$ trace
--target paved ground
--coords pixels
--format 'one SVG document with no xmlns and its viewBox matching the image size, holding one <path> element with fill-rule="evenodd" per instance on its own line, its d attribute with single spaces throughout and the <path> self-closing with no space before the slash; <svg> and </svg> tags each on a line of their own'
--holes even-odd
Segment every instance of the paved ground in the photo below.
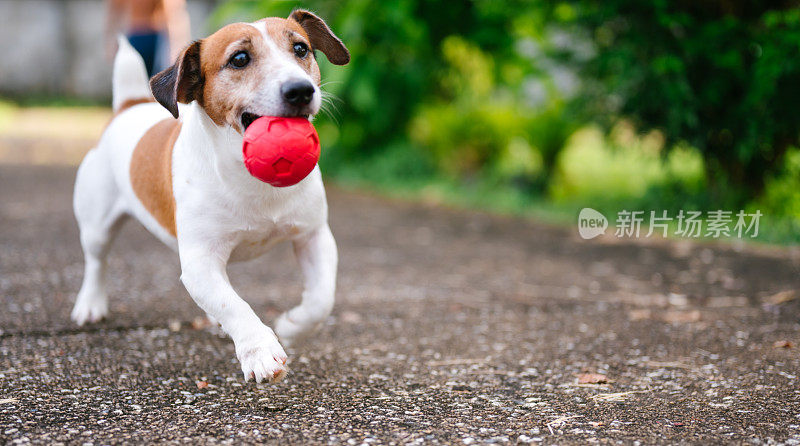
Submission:
<svg viewBox="0 0 800 446">
<path fill-rule="evenodd" d="M 73 168 L 0 166 L 0 442 L 73 443 L 203 442 L 304 444 L 323 443 L 635 443 L 800 443 L 800 255 L 794 251 L 702 245 L 679 242 L 639 244 L 579 240 L 572 232 L 519 220 L 394 202 L 331 189 L 332 228 L 339 242 L 341 260 L 338 302 L 333 316 L 315 339 L 290 352 L 292 373 L 278 386 L 243 384 L 230 341 L 192 323 L 200 314 L 179 283 L 176 257 L 135 223 L 127 224 L 110 255 L 112 318 L 96 327 L 78 329 L 67 318 L 82 276 L 82 261 L 70 205 Z M 288 249 L 284 246 L 260 260 L 231 267 L 232 282 L 267 321 L 297 301 L 300 282 Z M 606 384 L 579 384 L 578 380 L 604 380 L 585 373 L 605 375 Z"/>
</svg>

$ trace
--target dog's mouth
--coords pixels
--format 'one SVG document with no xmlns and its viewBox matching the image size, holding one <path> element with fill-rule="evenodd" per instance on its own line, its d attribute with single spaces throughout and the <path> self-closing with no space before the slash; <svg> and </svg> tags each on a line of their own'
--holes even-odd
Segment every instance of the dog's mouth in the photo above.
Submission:
<svg viewBox="0 0 800 446">
<path fill-rule="evenodd" d="M 241 116 L 241 120 L 244 131 L 248 130 L 247 129 L 253 122 L 262 117 L 262 115 L 258 115 L 248 112 L 244 112 Z M 309 114 L 282 114 L 275 116 L 292 117 L 298 117 L 306 119 L 310 119 L 311 115 Z"/>
<path fill-rule="evenodd" d="M 247 129 L 253 122 L 261 117 L 262 116 L 254 114 L 252 113 L 246 112 L 242 114 L 241 119 L 244 130 L 246 131 Z"/>
</svg>

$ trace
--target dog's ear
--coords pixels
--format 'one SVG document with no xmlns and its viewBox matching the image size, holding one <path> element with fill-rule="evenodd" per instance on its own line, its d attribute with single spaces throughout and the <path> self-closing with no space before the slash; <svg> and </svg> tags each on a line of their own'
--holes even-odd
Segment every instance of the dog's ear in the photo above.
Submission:
<svg viewBox="0 0 800 446">
<path fill-rule="evenodd" d="M 179 114 L 177 103 L 189 103 L 194 100 L 202 101 L 203 82 L 200 61 L 200 55 L 201 41 L 195 41 L 183 51 L 172 66 L 157 74 L 150 80 L 150 87 L 154 98 L 177 118 Z"/>
<path fill-rule="evenodd" d="M 346 65 L 350 60 L 350 53 L 341 40 L 335 35 L 324 21 L 314 14 L 305 10 L 299 9 L 292 12 L 288 19 L 295 21 L 305 30 L 309 37 L 313 49 L 322 51 L 331 63 L 338 65 Z"/>
</svg>

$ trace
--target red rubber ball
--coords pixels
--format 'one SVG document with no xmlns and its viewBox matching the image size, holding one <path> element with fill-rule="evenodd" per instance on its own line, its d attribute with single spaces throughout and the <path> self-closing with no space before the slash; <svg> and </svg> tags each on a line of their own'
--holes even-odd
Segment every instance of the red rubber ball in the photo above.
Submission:
<svg viewBox="0 0 800 446">
<path fill-rule="evenodd" d="M 309 174 L 317 164 L 320 154 L 319 138 L 313 126 L 307 119 L 301 118 L 271 117 L 266 116 L 259 118 L 249 125 L 244 134 L 243 151 L 245 166 L 251 175 L 273 186 L 280 187 L 285 187 L 297 184 Z"/>
</svg>

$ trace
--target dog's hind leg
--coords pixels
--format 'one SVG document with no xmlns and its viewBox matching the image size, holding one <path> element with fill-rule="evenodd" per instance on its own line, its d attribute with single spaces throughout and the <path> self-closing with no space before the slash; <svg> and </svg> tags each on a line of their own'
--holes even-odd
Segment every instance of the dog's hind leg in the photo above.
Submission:
<svg viewBox="0 0 800 446">
<path fill-rule="evenodd" d="M 283 314 L 276 323 L 275 330 L 284 345 L 288 346 L 298 341 L 318 328 L 330 314 L 333 309 L 338 258 L 336 243 L 327 224 L 314 231 L 305 238 L 294 242 L 294 249 L 299 262 L 304 280 L 304 288 L 301 304 Z"/>
<path fill-rule="evenodd" d="M 86 157 L 79 168 L 76 180 L 73 205 L 80 232 L 80 238 L 85 260 L 85 271 L 82 285 L 71 315 L 72 319 L 79 325 L 99 321 L 108 314 L 108 305 L 105 280 L 106 258 L 110 245 L 124 220 L 125 214 L 120 203 L 118 189 L 110 171 L 110 166 L 103 158 L 103 153 L 94 148 Z"/>
</svg>

